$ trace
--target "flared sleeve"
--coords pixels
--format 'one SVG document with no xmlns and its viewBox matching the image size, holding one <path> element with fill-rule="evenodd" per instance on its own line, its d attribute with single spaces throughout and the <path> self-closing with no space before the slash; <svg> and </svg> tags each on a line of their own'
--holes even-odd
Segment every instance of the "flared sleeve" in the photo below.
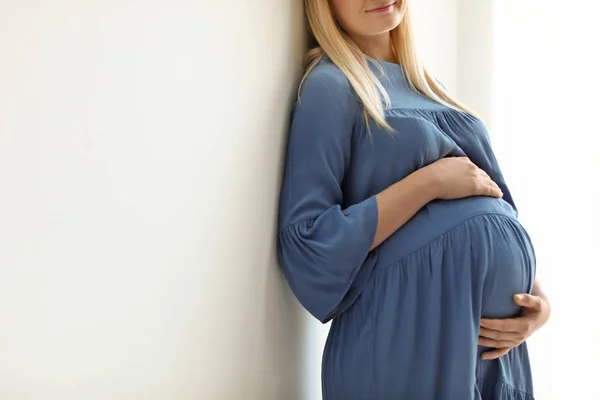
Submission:
<svg viewBox="0 0 600 400">
<path fill-rule="evenodd" d="M 348 298 L 357 295 L 352 293 L 352 284 L 361 274 L 361 269 L 372 254 L 370 250 L 378 224 L 378 210 L 375 195 L 357 203 L 344 207 L 342 184 L 350 161 L 352 137 L 360 109 L 358 101 L 344 75 L 337 68 L 321 65 L 311 72 L 304 83 L 300 98 L 294 106 L 279 207 L 278 259 L 293 292 L 303 306 L 316 318 L 325 323 L 336 315 L 342 302 L 348 302 Z"/>
</svg>

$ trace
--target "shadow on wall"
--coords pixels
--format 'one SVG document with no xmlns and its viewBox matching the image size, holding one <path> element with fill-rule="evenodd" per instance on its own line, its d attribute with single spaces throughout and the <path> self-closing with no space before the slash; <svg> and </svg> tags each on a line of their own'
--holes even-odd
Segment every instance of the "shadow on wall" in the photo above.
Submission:
<svg viewBox="0 0 600 400">
<path fill-rule="evenodd" d="M 276 254 L 277 211 L 292 104 L 295 99 L 306 43 L 302 2 L 293 0 L 275 2 L 262 0 L 243 8 L 251 30 L 237 37 L 235 43 L 226 44 L 239 48 L 239 67 L 229 83 L 239 93 L 228 105 L 229 110 L 246 110 L 244 115 L 237 115 L 226 123 L 235 129 L 222 134 L 232 136 L 231 146 L 224 162 L 235 167 L 228 170 L 229 180 L 236 183 L 220 201 L 232 203 L 226 207 L 228 215 L 222 216 L 218 229 L 211 232 L 214 245 L 223 252 L 218 268 L 232 268 L 232 274 L 217 274 L 211 286 L 222 288 L 228 293 L 213 293 L 208 302 L 221 302 L 219 318 L 206 325 L 206 320 L 199 326 L 200 334 L 208 326 L 217 331 L 211 336 L 214 342 L 189 345 L 198 351 L 194 357 L 203 365 L 202 371 L 208 371 L 198 388 L 203 398 L 221 399 L 308 400 L 320 399 L 320 381 L 314 382 L 314 371 L 309 371 L 320 359 L 319 348 L 309 350 L 310 318 L 294 297 L 278 265 Z M 206 360 L 206 354 L 211 354 L 212 360 Z"/>
</svg>

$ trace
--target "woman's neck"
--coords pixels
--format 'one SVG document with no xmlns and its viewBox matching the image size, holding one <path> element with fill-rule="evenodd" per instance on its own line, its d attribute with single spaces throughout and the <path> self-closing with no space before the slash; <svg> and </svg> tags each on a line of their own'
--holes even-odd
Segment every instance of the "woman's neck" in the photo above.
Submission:
<svg viewBox="0 0 600 400">
<path fill-rule="evenodd" d="M 389 32 L 375 36 L 361 37 L 354 37 L 352 38 L 356 44 L 364 54 L 373 59 L 396 63 L 397 61 L 391 46 L 391 40 Z"/>
</svg>

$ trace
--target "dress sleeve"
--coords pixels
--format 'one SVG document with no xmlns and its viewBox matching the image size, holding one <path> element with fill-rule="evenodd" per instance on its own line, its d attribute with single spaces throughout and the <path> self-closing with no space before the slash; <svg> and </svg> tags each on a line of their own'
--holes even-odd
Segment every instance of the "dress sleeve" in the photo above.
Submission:
<svg viewBox="0 0 600 400">
<path fill-rule="evenodd" d="M 344 76 L 326 69 L 313 71 L 305 81 L 300 98 L 294 107 L 279 208 L 278 259 L 293 292 L 304 307 L 316 318 L 324 323 L 333 318 L 365 261 L 369 257 L 378 222 L 378 211 L 375 196 L 370 197 L 359 203 L 343 208 L 342 182 L 351 157 L 351 140 L 359 108 L 357 100 L 350 90 L 349 84 Z"/>
</svg>

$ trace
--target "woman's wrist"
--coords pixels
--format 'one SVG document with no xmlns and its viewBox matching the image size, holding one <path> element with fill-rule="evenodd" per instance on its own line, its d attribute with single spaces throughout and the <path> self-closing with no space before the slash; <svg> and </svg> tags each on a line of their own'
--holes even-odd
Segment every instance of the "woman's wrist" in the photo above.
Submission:
<svg viewBox="0 0 600 400">
<path fill-rule="evenodd" d="M 413 173 L 415 179 L 417 179 L 421 183 L 421 187 L 428 201 L 432 201 L 440 197 L 442 186 L 439 177 L 432 165 L 425 167 L 418 170 Z"/>
</svg>

